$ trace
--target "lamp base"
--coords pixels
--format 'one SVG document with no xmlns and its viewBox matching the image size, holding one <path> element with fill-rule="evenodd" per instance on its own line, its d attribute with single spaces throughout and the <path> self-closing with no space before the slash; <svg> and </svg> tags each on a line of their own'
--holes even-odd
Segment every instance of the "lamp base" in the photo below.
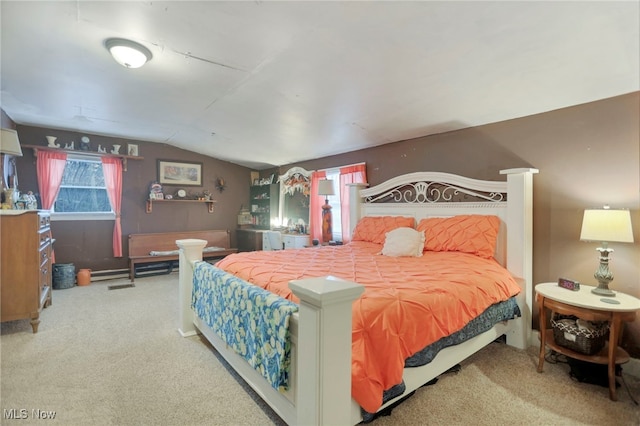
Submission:
<svg viewBox="0 0 640 426">
<path fill-rule="evenodd" d="M 596 249 L 600 254 L 599 258 L 600 262 L 598 268 L 594 274 L 594 278 L 598 281 L 598 286 L 592 290 L 592 293 L 602 296 L 609 297 L 615 297 L 616 293 L 609 289 L 608 285 L 614 278 L 608 266 L 609 260 L 609 254 L 614 250 L 607 247 L 607 243 L 603 242 L 603 246 Z"/>
<path fill-rule="evenodd" d="M 591 292 L 597 295 L 608 297 L 613 297 L 617 296 L 615 292 L 611 290 L 606 286 L 599 285 L 599 286 L 591 290 Z"/>
<path fill-rule="evenodd" d="M 332 218 L 331 207 L 328 203 L 328 199 L 322 207 L 322 242 L 327 243 L 332 240 Z"/>
</svg>

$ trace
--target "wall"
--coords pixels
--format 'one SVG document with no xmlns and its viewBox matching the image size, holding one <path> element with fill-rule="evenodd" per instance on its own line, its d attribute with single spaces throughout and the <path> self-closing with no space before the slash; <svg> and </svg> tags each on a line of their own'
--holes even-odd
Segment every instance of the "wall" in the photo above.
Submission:
<svg viewBox="0 0 640 426">
<path fill-rule="evenodd" d="M 579 237 L 584 208 L 599 207 L 605 204 L 631 210 L 635 244 L 610 244 L 614 251 L 610 264 L 615 277 L 610 288 L 640 297 L 640 92 L 518 119 L 441 134 L 413 139 L 334 156 L 283 166 L 280 174 L 293 165 L 313 170 L 366 161 L 369 184 L 374 185 L 398 174 L 425 170 L 449 172 L 480 179 L 504 180 L 497 171 L 504 168 L 527 167 L 539 168 L 540 173 L 534 177 L 534 241 L 533 278 L 535 283 L 555 281 L 560 277 L 568 277 L 589 285 L 597 284 L 593 276 L 598 264 L 597 243 L 580 242 Z M 623 346 L 635 357 L 640 357 L 640 318 L 628 325 Z M 537 329 L 537 304 L 534 308 L 534 325 Z"/>
<path fill-rule="evenodd" d="M 91 141 L 91 151 L 96 151 L 99 143 L 110 150 L 113 144 L 120 144 L 122 153 L 129 142 L 139 145 L 139 154 L 143 160 L 127 160 L 127 171 L 123 173 L 123 186 L 121 219 L 123 239 L 123 258 L 113 258 L 112 246 L 113 221 L 53 221 L 52 232 L 55 239 L 56 263 L 74 263 L 76 269 L 86 268 L 98 271 L 128 268 L 127 252 L 128 248 L 127 235 L 134 233 L 139 233 L 217 229 L 235 230 L 241 205 L 249 202 L 250 169 L 241 166 L 163 144 L 66 131 L 18 125 L 17 128 L 22 145 L 47 145 L 46 134 L 58 137 L 56 143 L 63 145 L 75 140 L 76 149 L 81 136 L 88 135 Z M 203 171 L 203 187 L 183 187 L 187 191 L 200 192 L 208 188 L 216 202 L 213 213 L 208 213 L 206 204 L 194 203 L 172 203 L 154 204 L 152 213 L 146 213 L 145 201 L 148 197 L 149 185 L 157 179 L 157 159 L 201 162 Z M 37 184 L 33 149 L 23 148 L 23 157 L 17 159 L 17 165 L 20 191 L 37 191 Z M 215 180 L 219 177 L 225 178 L 226 189 L 220 193 L 215 187 Z M 163 186 L 165 194 L 176 192 L 179 186 Z M 235 246 L 235 232 L 231 232 L 232 246 Z"/>
</svg>

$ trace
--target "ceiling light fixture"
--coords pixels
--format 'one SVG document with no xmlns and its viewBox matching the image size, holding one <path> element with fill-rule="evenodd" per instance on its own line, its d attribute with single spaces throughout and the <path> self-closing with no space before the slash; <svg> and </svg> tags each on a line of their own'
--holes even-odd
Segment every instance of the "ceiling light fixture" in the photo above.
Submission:
<svg viewBox="0 0 640 426">
<path fill-rule="evenodd" d="M 152 59 L 152 53 L 147 48 L 140 44 L 130 40 L 118 38 L 112 38 L 105 40 L 104 44 L 116 61 L 123 66 L 129 68 L 138 68 L 144 65 L 148 61 Z"/>
</svg>

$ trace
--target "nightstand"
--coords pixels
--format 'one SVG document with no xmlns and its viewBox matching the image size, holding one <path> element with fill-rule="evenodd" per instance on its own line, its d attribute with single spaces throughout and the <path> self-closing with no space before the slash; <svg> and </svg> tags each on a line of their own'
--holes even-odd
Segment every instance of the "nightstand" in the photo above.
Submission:
<svg viewBox="0 0 640 426">
<path fill-rule="evenodd" d="M 629 361 L 629 354 L 618 345 L 622 323 L 635 320 L 636 312 L 640 309 L 640 300 L 624 293 L 616 292 L 616 297 L 608 298 L 591 293 L 592 286 L 581 285 L 579 291 L 573 291 L 560 287 L 555 283 L 541 283 L 535 287 L 539 307 L 540 331 L 540 347 L 538 372 L 542 372 L 546 347 L 572 358 L 595 363 L 608 365 L 609 395 L 611 400 L 616 401 L 615 366 Z M 572 315 L 588 321 L 608 321 L 610 326 L 608 343 L 598 352 L 592 355 L 586 355 L 558 345 L 554 340 L 553 331 L 546 328 L 546 309 L 559 314 Z M 619 304 L 606 303 L 602 299 L 615 299 Z"/>
</svg>

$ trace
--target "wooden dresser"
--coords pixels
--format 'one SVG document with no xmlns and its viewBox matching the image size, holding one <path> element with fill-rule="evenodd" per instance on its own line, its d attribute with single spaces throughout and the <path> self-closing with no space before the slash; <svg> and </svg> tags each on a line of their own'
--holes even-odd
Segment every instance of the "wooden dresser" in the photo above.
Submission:
<svg viewBox="0 0 640 426">
<path fill-rule="evenodd" d="M 51 304 L 52 263 L 51 259 L 52 241 L 50 227 L 50 216 L 48 212 L 32 210 L 25 211 L 17 210 L 2 210 L 0 214 L 1 263 L 0 282 L 1 322 L 23 319 L 30 319 L 34 334 L 38 331 L 40 311 Z"/>
</svg>

